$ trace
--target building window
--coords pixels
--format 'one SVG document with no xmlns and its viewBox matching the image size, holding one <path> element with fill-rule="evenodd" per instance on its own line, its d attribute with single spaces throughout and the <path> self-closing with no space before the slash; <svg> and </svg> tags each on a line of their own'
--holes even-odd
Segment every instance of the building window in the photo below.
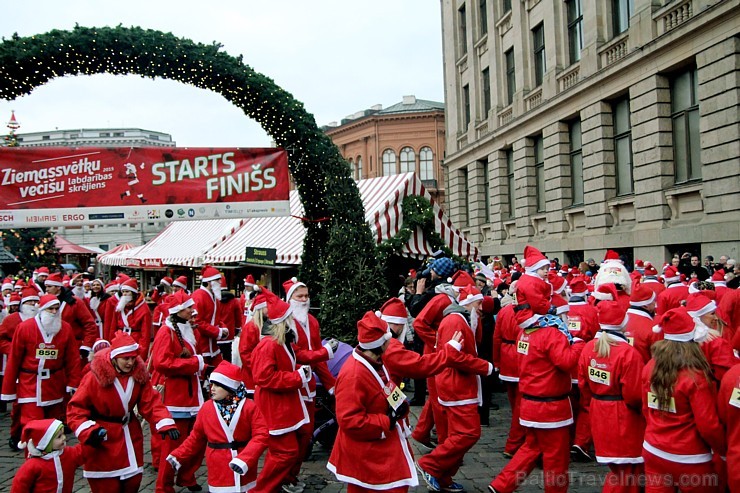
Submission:
<svg viewBox="0 0 740 493">
<path fill-rule="evenodd" d="M 582 151 L 582 146 L 581 123 L 579 119 L 569 124 L 570 150 L 571 178 L 572 205 L 582 205 L 584 201 L 583 170 Z"/>
<path fill-rule="evenodd" d="M 433 165 L 433 153 L 431 147 L 423 147 L 420 151 L 420 178 L 422 181 L 427 180 L 434 180 Z"/>
<path fill-rule="evenodd" d="M 508 149 L 506 152 L 507 178 L 507 189 L 509 212 L 509 218 L 515 218 L 515 187 L 514 166 L 513 149 Z"/>
<path fill-rule="evenodd" d="M 633 185 L 631 137 L 630 108 L 630 103 L 629 98 L 625 97 L 613 103 L 612 107 L 614 128 L 614 140 L 617 195 L 624 195 L 633 193 Z"/>
<path fill-rule="evenodd" d="M 149 137 L 152 140 L 159 140 L 160 138 L 159 136 L 154 134 L 150 134 Z"/>
<path fill-rule="evenodd" d="M 404 147 L 400 153 L 400 172 L 403 173 L 411 172 L 415 172 L 415 154 L 414 150 L 410 147 Z"/>
<path fill-rule="evenodd" d="M 352 175 L 355 180 L 356 178 L 356 170 L 355 165 L 352 158 L 350 158 L 349 157 L 348 162 L 350 166 Z"/>
<path fill-rule="evenodd" d="M 543 83 L 543 79 L 546 68 L 546 59 L 544 33 L 544 24 L 542 22 L 532 30 L 533 38 L 534 56 L 535 78 L 535 85 L 539 86 Z"/>
<path fill-rule="evenodd" d="M 505 52 L 506 75 L 507 99 L 507 104 L 513 104 L 513 99 L 514 93 L 516 89 L 515 76 L 515 65 L 513 48 Z"/>
<path fill-rule="evenodd" d="M 100 132 L 99 135 L 99 137 L 110 137 L 110 132 Z"/>
<path fill-rule="evenodd" d="M 50 140 L 51 137 L 48 135 L 43 135 L 42 138 L 42 140 Z"/>
<path fill-rule="evenodd" d="M 700 140 L 697 72 L 694 67 L 673 77 L 671 81 L 671 100 L 673 135 L 675 172 L 675 180 L 677 184 L 688 181 L 701 179 Z"/>
<path fill-rule="evenodd" d="M 488 29 L 487 12 L 487 0 L 479 0 L 479 19 L 480 27 L 479 25 L 480 33 L 480 38 L 487 34 Z"/>
<path fill-rule="evenodd" d="M 463 91 L 462 97 L 463 99 L 463 132 L 467 131 L 468 126 L 470 122 L 471 117 L 470 112 L 470 98 L 469 85 L 464 85 L 462 89 Z"/>
<path fill-rule="evenodd" d="M 581 0 L 571 0 L 567 1 L 568 19 L 569 48 L 570 52 L 570 62 L 574 63 L 580 60 L 581 56 L 581 51 L 583 47 L 583 18 Z"/>
<path fill-rule="evenodd" d="M 511 11 L 511 0 L 502 0 L 503 12 L 504 15 L 509 12 Z"/>
<path fill-rule="evenodd" d="M 489 185 L 490 181 L 489 176 L 489 167 L 488 158 L 479 161 L 482 170 L 483 176 L 484 207 L 484 222 L 487 224 L 491 222 L 490 197 L 490 190 Z"/>
<path fill-rule="evenodd" d="M 488 115 L 491 108 L 490 77 L 490 73 L 489 68 L 482 69 L 482 86 L 483 108 L 483 118 L 486 119 Z"/>
<path fill-rule="evenodd" d="M 545 195 L 545 184 L 544 159 L 543 138 L 539 136 L 533 139 L 535 172 L 536 178 L 536 196 L 537 212 L 544 212 L 546 208 Z"/>
<path fill-rule="evenodd" d="M 114 132 L 113 135 L 113 137 L 124 137 L 124 132 Z"/>
<path fill-rule="evenodd" d="M 360 180 L 363 179 L 362 161 L 362 157 L 358 156 L 356 161 L 357 167 L 356 165 L 357 173 L 356 179 Z"/>
<path fill-rule="evenodd" d="M 382 154 L 383 170 L 383 176 L 389 176 L 397 174 L 396 165 L 396 156 L 394 151 L 390 149 L 386 149 Z"/>
<path fill-rule="evenodd" d="M 470 199 L 469 195 L 468 172 L 467 168 L 460 171 L 460 178 L 462 186 L 463 208 L 461 212 L 462 217 L 461 223 L 467 226 L 471 225 L 470 224 Z"/>
<path fill-rule="evenodd" d="M 459 56 L 461 57 L 467 53 L 467 30 L 466 9 L 464 4 L 458 11 L 458 48 Z"/>
<path fill-rule="evenodd" d="M 634 0 L 612 0 L 612 10 L 615 36 L 626 31 L 629 27 L 629 20 L 634 10 Z"/>
</svg>

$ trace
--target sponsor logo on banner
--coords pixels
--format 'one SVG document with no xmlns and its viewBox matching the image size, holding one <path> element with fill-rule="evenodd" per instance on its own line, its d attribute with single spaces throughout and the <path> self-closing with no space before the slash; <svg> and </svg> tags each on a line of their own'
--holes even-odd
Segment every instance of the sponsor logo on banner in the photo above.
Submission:
<svg viewBox="0 0 740 493">
<path fill-rule="evenodd" d="M 160 212 L 157 210 L 148 210 L 147 213 L 147 218 L 150 219 L 160 219 L 161 217 Z"/>
</svg>

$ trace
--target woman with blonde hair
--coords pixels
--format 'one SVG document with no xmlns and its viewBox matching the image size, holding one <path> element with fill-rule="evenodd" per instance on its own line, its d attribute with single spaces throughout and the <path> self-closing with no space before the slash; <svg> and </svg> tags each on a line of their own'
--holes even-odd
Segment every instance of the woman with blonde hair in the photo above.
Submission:
<svg viewBox="0 0 740 493">
<path fill-rule="evenodd" d="M 664 333 L 664 340 L 653 344 L 653 356 L 643 371 L 643 411 L 647 424 L 643 446 L 643 457 L 645 461 L 646 492 L 695 492 L 708 493 L 719 492 L 719 479 L 712 464 L 713 452 L 722 456 L 726 455 L 726 442 L 724 432 L 718 418 L 716 389 L 712 379 L 711 369 L 699 346 L 694 340 L 696 333 L 695 324 L 684 306 L 666 311 L 658 320 L 658 329 Z"/>
</svg>

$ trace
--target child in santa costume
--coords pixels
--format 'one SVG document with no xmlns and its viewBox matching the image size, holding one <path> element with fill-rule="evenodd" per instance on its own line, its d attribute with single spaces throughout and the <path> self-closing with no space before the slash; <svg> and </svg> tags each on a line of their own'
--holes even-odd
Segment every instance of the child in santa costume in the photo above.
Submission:
<svg viewBox="0 0 740 493">
<path fill-rule="evenodd" d="M 584 403 L 588 407 L 591 420 L 591 428 L 597 462 L 608 465 L 610 470 L 604 481 L 603 492 L 639 492 L 643 473 L 642 445 L 645 423 L 641 413 L 642 404 L 641 375 L 644 365 L 642 358 L 635 348 L 631 346 L 624 332 L 629 316 L 618 301 L 602 301 L 597 305 L 600 327 L 595 339 L 586 343 L 579 361 L 579 385 Z M 616 300 L 618 296 L 614 289 L 613 295 Z"/>
<path fill-rule="evenodd" d="M 221 272 L 211 266 L 205 266 L 202 271 L 202 278 L 201 287 L 193 292 L 192 297 L 194 304 L 195 316 L 193 322 L 199 334 L 198 341 L 198 353 L 202 355 L 206 364 L 217 366 L 222 359 L 221 352 L 218 345 L 218 341 L 225 341 L 229 336 L 229 329 L 225 327 L 218 317 L 221 297 Z"/>
<path fill-rule="evenodd" d="M 171 451 L 178 447 L 192 431 L 196 417 L 203 403 L 203 395 L 201 391 L 201 375 L 205 368 L 204 357 L 196 352 L 196 338 L 191 322 L 193 318 L 194 302 L 183 289 L 170 296 L 169 301 L 168 316 L 163 327 L 156 335 L 151 354 L 151 366 L 158 376 L 158 384 L 163 386 L 161 398 L 173 418 L 179 432 L 178 439 L 164 440 L 160 445 L 160 464 L 156 487 L 156 493 L 173 493 L 175 484 L 175 472 L 165 460 Z M 196 482 L 195 473 L 199 467 L 205 454 L 205 445 L 191 454 L 192 460 L 185 461 L 177 472 L 177 484 L 197 492 L 201 488 Z"/>
<path fill-rule="evenodd" d="M 139 347 L 130 335 L 118 331 L 110 347 L 99 352 L 91 363 L 91 369 L 82 382 L 79 389 L 68 403 L 67 415 L 69 424 L 84 447 L 85 457 L 83 476 L 87 478 L 93 493 L 113 492 L 130 493 L 138 491 L 143 471 L 143 434 L 137 413 L 153 424 L 159 433 L 167 433 L 173 439 L 177 439 L 178 433 L 170 414 L 161 402 L 159 394 L 153 389 L 144 362 L 139 356 Z"/>
<path fill-rule="evenodd" d="M 687 312 L 693 319 L 696 331 L 694 339 L 700 346 L 712 370 L 712 374 L 717 382 L 721 381 L 727 371 L 740 362 L 734 353 L 730 342 L 725 339 L 719 331 L 719 322 L 716 315 L 717 307 L 715 301 L 709 298 L 702 291 L 689 295 L 686 305 Z"/>
<path fill-rule="evenodd" d="M 242 377 L 249 397 L 254 398 L 255 387 L 252 372 L 252 354 L 262 337 L 261 332 L 266 319 L 267 303 L 268 296 L 277 297 L 271 291 L 264 289 L 251 300 L 250 311 L 251 316 L 244 324 L 240 334 L 238 347 L 241 364 Z"/>
<path fill-rule="evenodd" d="M 718 410 L 719 418 L 726 430 L 727 441 L 726 470 L 732 472 L 728 477 L 728 486 L 731 493 L 736 493 L 740 492 L 740 456 L 740 365 L 736 365 L 726 373 L 722 380 L 718 395 Z"/>
<path fill-rule="evenodd" d="M 664 340 L 656 342 L 653 348 L 653 358 L 643 370 L 643 411 L 647 424 L 643 446 L 643 454 L 648 493 L 657 492 L 696 492 L 709 493 L 718 492 L 718 478 L 712 463 L 713 452 L 725 457 L 726 449 L 725 435 L 717 414 L 717 397 L 710 367 L 698 345 L 694 340 L 696 330 L 694 322 L 683 306 L 665 312 L 657 321 L 664 335 Z"/>
<path fill-rule="evenodd" d="M 32 420 L 48 418 L 61 418 L 64 412 L 63 403 L 66 393 L 73 393 L 78 387 L 80 380 L 80 358 L 77 344 L 71 327 L 61 319 L 59 299 L 52 295 L 45 295 L 40 298 L 37 315 L 20 323 L 15 331 L 2 388 L 2 399 L 8 401 L 16 401 L 19 407 L 19 418 L 22 427 Z"/>
<path fill-rule="evenodd" d="M 226 492 L 243 492 L 251 490 L 257 483 L 257 467 L 259 458 L 267 447 L 267 426 L 264 418 L 252 400 L 248 399 L 239 368 L 224 360 L 209 376 L 211 400 L 203 405 L 197 417 L 193 430 L 182 444 L 167 457 L 167 461 L 177 470 L 181 462 L 207 444 L 206 461 L 209 491 L 215 493 Z"/>
<path fill-rule="evenodd" d="M 13 477 L 10 493 L 71 493 L 73 489 L 75 470 L 83 464 L 82 444 L 67 448 L 63 422 L 55 419 L 31 420 L 24 428 L 19 446 L 28 450 L 28 458 Z"/>
<path fill-rule="evenodd" d="M 518 280 L 517 295 L 516 320 L 522 331 L 517 342 L 520 374 L 519 389 L 521 393 L 520 422 L 525 428 L 525 442 L 510 461 L 488 487 L 492 493 L 509 493 L 515 490 L 532 470 L 538 457 L 542 454 L 545 477 L 545 493 L 567 492 L 570 439 L 570 426 L 574 421 L 569 394 L 571 390 L 571 372 L 576 366 L 583 347 L 583 341 L 572 337 L 561 319 L 555 316 L 549 302 L 551 287 L 545 280 L 549 266 L 547 258 L 535 248 L 528 245 L 525 249 L 525 274 Z"/>
<path fill-rule="evenodd" d="M 130 279 L 121 284 L 121 296 L 115 309 L 115 315 L 111 320 L 109 326 L 105 328 L 106 339 L 110 340 L 115 333 L 119 330 L 131 335 L 140 348 L 139 356 L 144 360 L 148 358 L 152 324 L 151 311 L 146 303 L 143 295 L 140 291 L 136 279 Z"/>
<path fill-rule="evenodd" d="M 408 491 L 408 487 L 419 485 L 412 453 L 401 424 L 409 409 L 405 398 L 391 378 L 382 361 L 382 356 L 393 337 L 387 323 L 379 318 L 374 312 L 368 311 L 357 324 L 359 344 L 340 370 L 335 392 L 337 421 L 339 427 L 336 439 L 327 467 L 339 480 L 348 484 L 347 493 L 382 490 L 396 493 Z"/>
</svg>

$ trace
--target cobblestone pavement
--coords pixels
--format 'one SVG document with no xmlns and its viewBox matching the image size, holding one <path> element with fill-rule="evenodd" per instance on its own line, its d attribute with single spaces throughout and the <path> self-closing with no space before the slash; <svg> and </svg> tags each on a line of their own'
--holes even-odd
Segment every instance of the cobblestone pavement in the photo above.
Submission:
<svg viewBox="0 0 740 493">
<path fill-rule="evenodd" d="M 500 410 L 490 412 L 491 427 L 483 427 L 481 439 L 475 447 L 469 451 L 456 478 L 469 492 L 487 492 L 487 485 L 494 476 L 507 463 L 502 453 L 508 429 L 510 414 L 505 394 L 494 394 L 493 400 L 500 406 Z M 303 464 L 302 479 L 307 485 L 305 493 L 319 492 L 334 493 L 345 491 L 345 485 L 337 481 L 326 468 L 328 452 L 317 445 L 310 459 Z M 14 473 L 23 461 L 23 454 L 12 452 L 7 445 L 9 437 L 9 413 L 0 413 L 0 493 L 9 493 Z M 601 491 L 601 485 L 608 468 L 593 464 L 571 464 L 571 485 L 569 491 L 579 493 L 593 493 Z M 544 491 L 541 472 L 537 468 L 518 491 L 527 493 Z M 144 476 L 140 492 L 153 492 L 157 474 L 148 463 L 144 470 Z M 89 487 L 78 469 L 74 492 L 90 492 Z M 145 460 L 151 460 L 148 436 L 148 427 L 144 425 L 145 433 Z M 202 466 L 198 475 L 200 484 L 205 487 L 206 468 Z M 415 422 L 421 407 L 412 407 L 412 422 Z M 422 455 L 418 445 L 411 440 L 416 458 Z M 68 435 L 70 445 L 77 442 L 73 435 Z M 423 486 L 410 490 L 421 492 L 427 489 Z"/>
</svg>

